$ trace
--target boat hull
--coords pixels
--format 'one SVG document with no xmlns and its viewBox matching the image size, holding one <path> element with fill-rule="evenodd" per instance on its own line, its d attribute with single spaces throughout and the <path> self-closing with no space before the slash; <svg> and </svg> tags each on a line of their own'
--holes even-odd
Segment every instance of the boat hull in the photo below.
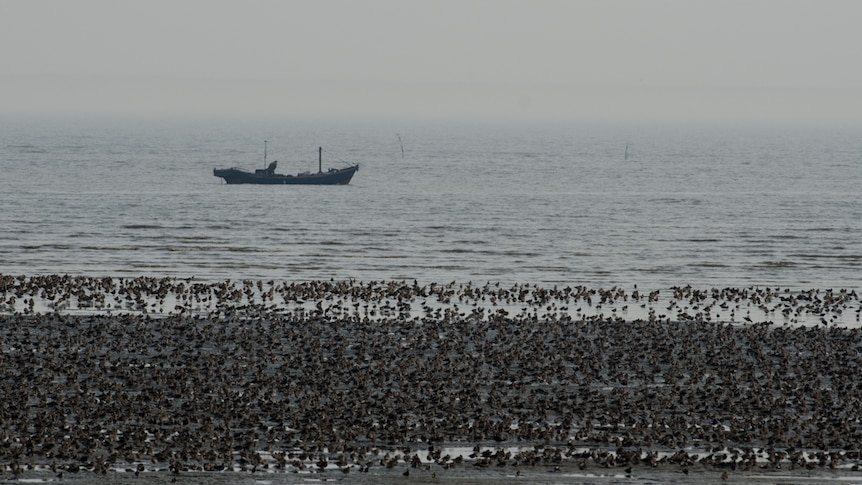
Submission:
<svg viewBox="0 0 862 485">
<path fill-rule="evenodd" d="M 344 169 L 331 169 L 326 172 L 311 173 L 294 175 L 288 175 L 269 173 L 253 173 L 238 168 L 214 169 L 214 176 L 223 178 L 227 184 L 254 184 L 277 185 L 344 185 L 348 184 L 358 169 L 358 164 Z"/>
</svg>

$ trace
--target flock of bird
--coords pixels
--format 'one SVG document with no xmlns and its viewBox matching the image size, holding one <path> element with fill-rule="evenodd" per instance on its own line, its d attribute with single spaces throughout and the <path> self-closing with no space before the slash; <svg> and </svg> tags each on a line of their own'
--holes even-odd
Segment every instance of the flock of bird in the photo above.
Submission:
<svg viewBox="0 0 862 485">
<path fill-rule="evenodd" d="M 687 286 L 647 292 L 529 285 L 418 284 L 401 281 L 224 282 L 210 283 L 178 279 L 0 275 L 0 421 L 0 471 L 17 475 L 45 468 L 57 473 L 168 470 L 176 474 L 225 470 L 313 473 L 370 472 L 441 476 L 460 468 L 511 470 L 512 474 L 573 469 L 633 474 L 644 467 L 680 471 L 708 470 L 727 476 L 778 469 L 857 471 L 862 457 L 862 329 L 858 324 L 861 306 L 856 291 L 753 288 L 697 290 Z"/>
<path fill-rule="evenodd" d="M 537 285 L 517 284 L 506 286 L 499 284 L 420 284 L 401 281 L 329 281 L 287 282 L 253 280 L 208 282 L 186 279 L 141 277 L 123 278 L 52 275 L 27 277 L 0 274 L 0 312 L 28 314 L 58 312 L 62 313 L 103 314 L 129 313 L 159 315 L 204 315 L 216 319 L 237 312 L 263 312 L 360 321 L 398 316 L 402 318 L 431 317 L 457 319 L 502 316 L 548 320 L 576 320 L 594 316 L 620 317 L 626 319 L 675 320 L 740 323 L 764 322 L 787 325 L 821 324 L 859 327 L 862 308 L 856 291 L 824 289 L 798 290 L 765 287 L 696 289 L 689 286 L 649 291 L 627 291 L 619 287 L 593 289 L 582 286 L 545 288 Z"/>
</svg>

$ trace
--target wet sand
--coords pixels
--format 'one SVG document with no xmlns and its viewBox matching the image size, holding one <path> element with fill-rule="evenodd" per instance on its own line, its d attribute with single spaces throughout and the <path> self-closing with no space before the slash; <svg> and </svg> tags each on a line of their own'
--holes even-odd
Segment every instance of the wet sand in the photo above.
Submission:
<svg viewBox="0 0 862 485">
<path fill-rule="evenodd" d="M 860 477 L 862 426 L 862 329 L 858 327 L 859 299 L 852 290 L 674 289 L 657 292 L 523 286 L 421 285 L 402 282 L 215 283 L 175 280 L 0 276 L 2 363 L 0 433 L 0 479 L 87 480 L 109 474 L 117 479 L 218 481 L 272 480 L 291 483 L 324 478 L 337 481 L 562 482 L 638 483 L 643 480 L 741 482 L 800 481 Z"/>
</svg>

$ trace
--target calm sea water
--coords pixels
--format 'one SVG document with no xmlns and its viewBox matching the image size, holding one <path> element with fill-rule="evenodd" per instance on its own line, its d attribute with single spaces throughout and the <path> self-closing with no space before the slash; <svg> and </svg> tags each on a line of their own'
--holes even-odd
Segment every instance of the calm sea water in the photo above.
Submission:
<svg viewBox="0 0 862 485">
<path fill-rule="evenodd" d="M 417 279 L 421 282 L 493 282 L 658 288 L 688 284 L 697 287 L 779 286 L 793 288 L 859 288 L 862 263 L 862 133 L 860 128 L 675 124 L 421 122 L 173 120 L 5 120 L 0 125 L 0 273 L 196 277 L 204 280 Z M 212 174 L 213 167 L 263 167 L 264 140 L 268 140 L 268 161 L 278 160 L 281 174 L 317 169 L 317 146 L 324 146 L 324 168 L 359 162 L 360 169 L 349 186 L 228 186 Z"/>
</svg>

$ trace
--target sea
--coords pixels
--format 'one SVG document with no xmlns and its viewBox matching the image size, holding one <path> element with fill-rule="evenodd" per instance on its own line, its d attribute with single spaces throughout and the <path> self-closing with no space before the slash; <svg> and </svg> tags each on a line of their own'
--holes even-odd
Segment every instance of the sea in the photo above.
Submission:
<svg viewBox="0 0 862 485">
<path fill-rule="evenodd" d="M 830 123 L 631 121 L 577 121 L 421 120 L 166 118 L 117 116 L 97 118 L 0 118 L 0 273 L 17 275 L 68 274 L 127 277 L 146 276 L 225 280 L 415 280 L 419 282 L 528 283 L 542 286 L 635 287 L 651 290 L 686 284 L 698 288 L 755 287 L 860 289 L 862 267 L 862 126 Z M 318 147 L 323 147 L 323 169 L 359 163 L 359 171 L 347 186 L 280 186 L 226 185 L 212 170 L 232 166 L 253 170 L 277 159 L 280 174 L 318 170 Z"/>
<path fill-rule="evenodd" d="M 248 280 L 281 281 L 339 280 L 524 284 L 656 290 L 685 285 L 701 288 L 861 289 L 862 280 L 862 127 L 833 123 L 751 123 L 737 122 L 421 120 L 165 118 L 118 117 L 108 118 L 0 118 L 0 274 L 191 278 L 207 282 Z M 526 478 L 506 472 L 479 473 L 467 470 L 447 480 L 415 476 L 411 481 L 451 483 L 689 483 L 691 478 L 676 472 L 569 471 L 560 475 L 541 470 Z M 347 186 L 278 186 L 226 185 L 212 169 L 235 166 L 252 170 L 277 159 L 280 174 L 318 170 L 318 147 L 323 147 L 323 169 L 359 163 L 359 171 Z M 184 483 L 404 483 L 402 476 L 351 477 L 231 473 L 181 476 Z M 722 480 L 719 473 L 702 472 L 694 478 L 701 483 L 801 483 L 859 479 L 854 475 L 775 473 Z M 106 483 L 89 473 L 60 479 L 48 472 L 25 477 L 32 482 Z M 139 479 L 130 473 L 114 473 L 110 482 L 162 483 L 174 478 L 162 473 Z"/>
</svg>

